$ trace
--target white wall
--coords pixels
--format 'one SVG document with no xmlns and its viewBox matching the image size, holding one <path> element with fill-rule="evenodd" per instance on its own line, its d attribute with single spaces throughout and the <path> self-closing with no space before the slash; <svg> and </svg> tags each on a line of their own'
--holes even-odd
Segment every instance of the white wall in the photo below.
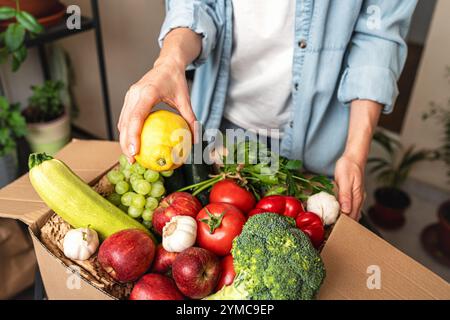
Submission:
<svg viewBox="0 0 450 320">
<path fill-rule="evenodd" d="M 442 137 L 443 127 L 432 121 L 423 122 L 422 118 L 423 112 L 427 111 L 431 101 L 445 105 L 450 97 L 450 83 L 444 78 L 445 72 L 445 67 L 450 65 L 450 21 L 449 17 L 450 9 L 450 1 L 446 0 L 438 0 L 432 22 L 430 28 L 425 48 L 413 91 L 401 136 L 401 139 L 405 145 L 415 144 L 417 147 L 432 148 L 439 146 Z M 443 189 L 450 191 L 450 187 L 447 183 L 446 168 L 442 163 L 421 163 L 411 174 L 413 177 Z"/>
</svg>

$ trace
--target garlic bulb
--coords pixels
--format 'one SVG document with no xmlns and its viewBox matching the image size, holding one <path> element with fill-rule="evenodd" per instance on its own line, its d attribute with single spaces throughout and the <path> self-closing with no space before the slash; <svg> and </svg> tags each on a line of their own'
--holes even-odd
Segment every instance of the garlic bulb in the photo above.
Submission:
<svg viewBox="0 0 450 320">
<path fill-rule="evenodd" d="M 314 213 L 321 218 L 325 225 L 330 225 L 335 223 L 339 215 L 340 211 L 340 207 L 339 203 L 334 196 L 328 193 L 324 192 L 320 192 L 309 197 L 307 201 L 307 211 Z"/>
<path fill-rule="evenodd" d="M 99 240 L 97 232 L 95 230 L 88 228 L 80 228 L 78 229 L 73 229 L 67 232 L 64 238 L 63 243 L 63 247 L 64 255 L 68 258 L 75 260 L 86 260 L 90 258 L 96 251 L 99 245 Z"/>
<path fill-rule="evenodd" d="M 164 249 L 169 252 L 180 252 L 194 245 L 196 240 L 197 232 L 197 223 L 195 219 L 189 216 L 180 216 L 175 216 L 164 226 L 162 234 L 162 244 Z"/>
</svg>

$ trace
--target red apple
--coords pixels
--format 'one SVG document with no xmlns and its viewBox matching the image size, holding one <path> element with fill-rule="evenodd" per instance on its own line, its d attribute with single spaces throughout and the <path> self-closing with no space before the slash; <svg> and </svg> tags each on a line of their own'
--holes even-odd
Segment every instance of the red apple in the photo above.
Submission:
<svg viewBox="0 0 450 320">
<path fill-rule="evenodd" d="M 234 280 L 236 274 L 234 270 L 233 262 L 233 258 L 232 255 L 226 255 L 220 262 L 221 270 L 221 274 L 215 290 L 215 291 L 219 291 L 223 287 L 232 284 Z"/>
<path fill-rule="evenodd" d="M 156 249 L 155 257 L 154 260 L 151 271 L 156 273 L 163 274 L 171 273 L 172 265 L 175 259 L 179 253 L 166 251 L 161 244 L 159 244 Z"/>
<path fill-rule="evenodd" d="M 202 208 L 202 206 L 198 199 L 190 194 L 185 192 L 176 192 L 169 195 L 162 200 L 158 208 L 154 211 L 153 220 L 153 227 L 157 233 L 162 234 L 162 230 L 166 223 L 170 221 L 173 216 L 181 215 L 188 216 L 195 218 L 197 214 Z"/>
<path fill-rule="evenodd" d="M 218 258 L 212 253 L 206 249 L 195 247 L 191 247 L 180 253 L 175 260 L 172 267 L 172 274 L 177 286 L 182 293 L 186 296 L 193 299 L 201 299 L 212 293 L 216 285 L 220 275 L 220 264 Z"/>
<path fill-rule="evenodd" d="M 98 254 L 98 260 L 102 268 L 114 279 L 119 282 L 129 282 L 137 280 L 140 277 L 149 269 L 153 260 L 155 252 L 155 244 L 148 234 L 141 230 L 135 229 L 128 229 L 116 233 L 107 238 L 100 246 Z"/>
<path fill-rule="evenodd" d="M 178 289 L 174 281 L 170 278 L 166 276 L 158 274 L 146 274 L 136 283 L 130 295 L 129 300 L 183 300 L 184 298 Z"/>
</svg>

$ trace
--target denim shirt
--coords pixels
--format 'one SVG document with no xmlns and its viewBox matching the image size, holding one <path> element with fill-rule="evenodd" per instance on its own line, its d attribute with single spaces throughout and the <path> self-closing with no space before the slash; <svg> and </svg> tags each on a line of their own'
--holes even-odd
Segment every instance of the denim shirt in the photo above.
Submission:
<svg viewBox="0 0 450 320">
<path fill-rule="evenodd" d="M 294 47 L 293 66 L 291 122 L 285 127 L 281 145 L 281 154 L 289 158 L 302 160 L 307 170 L 332 176 L 336 162 L 344 151 L 348 130 L 350 114 L 349 102 L 359 99 L 373 100 L 383 105 L 383 113 L 391 112 L 398 94 L 397 81 L 405 63 L 407 52 L 405 41 L 416 0 L 297 0 L 295 15 L 295 37 L 292 41 Z M 202 36 L 202 52 L 191 67 L 197 68 L 191 94 L 191 102 L 197 118 L 207 128 L 219 128 L 225 106 L 230 75 L 230 65 L 233 42 L 233 12 L 231 0 L 166 0 L 167 13 L 159 38 L 160 46 L 169 31 L 178 27 L 187 27 Z"/>
</svg>

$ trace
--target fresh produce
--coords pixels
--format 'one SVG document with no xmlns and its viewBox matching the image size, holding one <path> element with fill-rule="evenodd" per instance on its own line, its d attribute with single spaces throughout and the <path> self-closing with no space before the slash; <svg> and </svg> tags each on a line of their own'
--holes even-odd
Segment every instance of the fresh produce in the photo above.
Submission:
<svg viewBox="0 0 450 320">
<path fill-rule="evenodd" d="M 226 152 L 222 152 L 222 159 L 218 174 L 209 179 L 203 181 L 180 189 L 179 191 L 184 191 L 191 190 L 195 196 L 201 192 L 210 188 L 220 181 L 227 179 L 233 179 L 240 185 L 252 192 L 258 200 L 261 196 L 278 195 L 286 195 L 293 196 L 301 200 L 306 200 L 310 195 L 323 191 L 333 194 L 333 184 L 327 177 L 321 176 L 317 176 L 309 177 L 301 172 L 302 166 L 302 162 L 298 160 L 289 160 L 269 150 L 262 144 L 252 141 L 248 141 L 234 145 L 226 146 Z"/>
<path fill-rule="evenodd" d="M 256 202 L 255 198 L 252 193 L 248 191 L 244 188 L 240 187 L 235 181 L 227 179 L 227 180 L 220 181 L 215 184 L 214 185 L 211 190 L 209 199 L 210 203 L 227 203 L 233 205 L 240 210 L 246 215 L 250 210 L 254 208 Z"/>
<path fill-rule="evenodd" d="M 125 214 L 111 203 L 96 192 L 68 168 L 64 163 L 45 154 L 32 154 L 29 158 L 29 176 L 31 183 L 36 191 L 45 203 L 57 214 L 74 228 L 79 228 L 88 226 L 96 231 L 102 239 L 122 230 L 134 228 L 140 229 L 149 235 L 151 233 L 142 224 Z"/>
<path fill-rule="evenodd" d="M 332 195 L 328 193 L 324 192 L 320 192 L 309 197 L 307 201 L 307 210 L 318 215 L 323 221 L 327 225 L 331 225 L 335 223 L 339 215 L 340 211 L 340 207 L 339 203 L 336 198 Z"/>
<path fill-rule="evenodd" d="M 236 276 L 233 284 L 226 286 L 215 294 L 206 298 L 213 300 L 245 300 L 249 299 L 256 300 L 301 300 L 314 298 L 320 287 L 325 276 L 325 269 L 319 254 L 314 248 L 306 235 L 296 227 L 293 219 L 273 213 L 254 215 L 246 223 L 241 234 L 236 238 L 232 251 Z"/>
<path fill-rule="evenodd" d="M 195 247 L 191 247 L 179 254 L 175 260 L 172 267 L 172 274 L 177 286 L 182 293 L 186 296 L 193 299 L 201 299 L 212 293 L 216 285 L 220 275 L 220 264 L 218 258 L 212 253 L 206 249 Z"/>
<path fill-rule="evenodd" d="M 159 274 L 146 274 L 136 283 L 130 295 L 129 300 L 183 300 L 184 298 L 176 286 L 173 280 L 166 276 Z"/>
<path fill-rule="evenodd" d="M 293 218 L 295 219 L 299 214 L 305 211 L 302 204 L 299 200 L 294 197 L 290 196 L 272 195 L 273 196 L 268 196 L 262 199 L 257 203 L 255 208 L 249 213 L 249 217 L 255 214 L 266 212 L 276 213 Z"/>
<path fill-rule="evenodd" d="M 233 259 L 232 255 L 228 255 L 224 257 L 223 257 L 220 263 L 221 269 L 221 275 L 220 277 L 217 285 L 215 291 L 219 291 L 221 289 L 225 286 L 231 285 L 233 282 L 236 274 L 234 270 L 233 263 Z"/>
<path fill-rule="evenodd" d="M 80 228 L 74 229 L 68 231 L 65 236 L 63 242 L 63 248 L 64 254 L 67 258 L 80 261 L 87 260 L 95 253 L 99 245 L 99 240 L 97 232 L 95 230 L 88 228 Z"/>
<path fill-rule="evenodd" d="M 130 216 L 140 222 L 148 228 L 152 228 L 153 211 L 159 206 L 159 200 L 166 192 L 162 179 L 162 174 L 150 169 L 146 169 L 137 163 L 129 164 L 126 157 L 122 155 L 119 160 L 120 166 L 118 169 L 114 169 L 107 173 L 107 180 L 114 186 L 114 192 L 107 197 L 108 200 Z M 171 172 L 163 172 L 167 177 Z"/>
<path fill-rule="evenodd" d="M 195 244 L 197 233 L 197 224 L 195 219 L 189 216 L 179 216 L 173 216 L 169 222 L 164 226 L 162 236 L 162 244 L 165 250 L 169 252 L 181 252 Z"/>
<path fill-rule="evenodd" d="M 100 246 L 98 254 L 98 260 L 102 268 L 114 279 L 119 282 L 128 282 L 135 281 L 145 273 L 150 267 L 154 257 L 155 251 L 155 245 L 153 241 L 146 232 L 136 229 L 127 229 L 114 234 L 106 239 Z"/>
<path fill-rule="evenodd" d="M 162 230 L 166 223 L 170 221 L 172 217 L 180 215 L 185 216 L 189 216 L 195 218 L 197 214 L 201 209 L 201 205 L 199 201 L 192 195 L 188 193 L 184 192 L 176 192 L 169 195 L 162 200 L 158 208 L 154 211 L 153 220 L 153 226 L 155 230 L 158 234 L 162 234 Z"/>
<path fill-rule="evenodd" d="M 242 212 L 234 206 L 226 203 L 211 203 L 204 208 L 198 213 L 197 218 L 198 225 L 197 232 L 197 242 L 199 246 L 208 250 L 219 256 L 227 256 L 231 251 L 233 239 L 240 234 L 245 223 L 246 219 Z"/>
<path fill-rule="evenodd" d="M 150 114 L 142 127 L 140 152 L 135 157 L 136 161 L 145 168 L 151 169 L 158 172 L 173 170 L 181 166 L 186 160 L 190 153 L 192 142 L 192 137 L 189 126 L 181 116 L 165 110 L 160 110 Z"/>
<path fill-rule="evenodd" d="M 171 274 L 172 266 L 173 262 L 177 256 L 179 254 L 175 252 L 169 252 L 165 250 L 163 246 L 160 243 L 156 248 L 155 256 L 151 270 L 151 271 L 155 273 L 166 274 Z"/>
<path fill-rule="evenodd" d="M 312 243 L 317 250 L 323 242 L 324 238 L 324 230 L 323 223 L 319 216 L 313 213 L 308 212 L 300 213 L 296 219 L 296 226 L 301 230 L 308 235 Z"/>
</svg>

